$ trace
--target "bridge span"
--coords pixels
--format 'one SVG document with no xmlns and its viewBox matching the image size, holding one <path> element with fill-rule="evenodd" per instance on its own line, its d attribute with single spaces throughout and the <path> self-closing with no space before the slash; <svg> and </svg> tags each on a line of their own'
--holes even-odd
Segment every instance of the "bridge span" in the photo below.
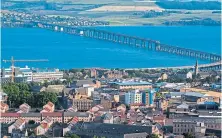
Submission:
<svg viewBox="0 0 222 138">
<path fill-rule="evenodd" d="M 150 49 L 148 50 L 153 50 L 161 52 L 164 52 L 172 54 L 176 54 L 182 56 L 186 56 L 198 59 L 207 60 L 211 61 L 212 62 L 216 62 L 221 60 L 221 56 L 219 55 L 214 54 L 190 49 L 178 47 L 179 46 L 174 46 L 163 44 L 158 41 L 145 38 L 135 37 L 137 36 L 131 36 L 123 34 L 115 33 L 107 31 L 101 30 L 96 29 L 88 27 L 84 28 L 79 27 L 81 28 L 66 26 L 62 26 L 53 24 L 41 23 L 37 23 L 36 27 L 47 29 L 54 31 L 77 35 L 96 39 L 108 41 L 116 43 L 145 48 Z"/>
</svg>

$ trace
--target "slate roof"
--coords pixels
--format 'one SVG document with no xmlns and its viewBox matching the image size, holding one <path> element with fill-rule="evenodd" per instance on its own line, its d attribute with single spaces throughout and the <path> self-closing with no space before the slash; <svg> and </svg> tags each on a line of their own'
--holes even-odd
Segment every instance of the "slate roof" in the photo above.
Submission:
<svg viewBox="0 0 222 138">
<path fill-rule="evenodd" d="M 178 106 L 177 107 L 177 108 L 188 109 L 189 107 L 190 106 L 185 103 L 183 103 Z"/>
<path fill-rule="evenodd" d="M 23 117 L 41 117 L 41 113 L 21 113 L 20 116 Z"/>
<path fill-rule="evenodd" d="M 73 129 L 71 130 L 75 130 L 76 134 L 87 134 L 88 132 L 88 135 L 102 134 L 106 135 L 106 134 L 115 136 L 133 133 L 137 133 L 146 132 L 149 134 L 153 133 L 152 132 L 152 126 L 140 126 L 132 125 L 114 124 L 98 123 L 90 122 L 86 122 L 82 123 L 78 122 L 76 126 L 81 126 L 80 129 L 71 128 Z M 88 131 L 89 130 L 91 131 Z"/>
<path fill-rule="evenodd" d="M 121 86 L 134 85 L 152 85 L 152 83 L 146 82 L 113 82 L 113 84 L 120 85 Z"/>
<path fill-rule="evenodd" d="M 62 117 L 62 112 L 53 112 L 47 113 L 49 112 L 43 112 L 42 115 L 44 117 L 48 117 L 46 116 L 51 117 Z"/>
<path fill-rule="evenodd" d="M 185 93 L 183 92 L 170 92 L 170 96 L 172 97 L 176 96 L 177 97 L 182 95 L 183 94 Z"/>
<path fill-rule="evenodd" d="M 173 119 L 173 122 L 188 122 L 192 123 L 193 121 L 193 123 L 200 122 L 206 122 L 217 123 L 221 123 L 221 119 L 219 118 L 211 118 L 203 117 L 205 118 L 197 117 L 181 117 L 179 118 Z"/>
<path fill-rule="evenodd" d="M 32 88 L 31 86 L 31 91 L 34 92 L 40 92 L 41 89 L 45 87 L 43 86 L 33 86 Z"/>
<path fill-rule="evenodd" d="M 79 80 L 76 82 L 76 86 L 81 87 L 86 84 L 94 84 L 92 80 Z"/>
<path fill-rule="evenodd" d="M 77 116 L 78 117 L 89 117 L 89 113 L 83 112 L 64 112 L 64 116 L 68 116 L 73 117 Z"/>
<path fill-rule="evenodd" d="M 85 88 L 81 87 L 80 88 L 76 88 L 75 91 L 75 92 L 80 94 L 83 95 L 87 95 L 87 90 Z"/>
<path fill-rule="evenodd" d="M 182 95 L 188 96 L 201 97 L 199 98 L 204 97 L 205 94 L 200 93 L 196 92 L 184 92 L 184 94 Z"/>
</svg>

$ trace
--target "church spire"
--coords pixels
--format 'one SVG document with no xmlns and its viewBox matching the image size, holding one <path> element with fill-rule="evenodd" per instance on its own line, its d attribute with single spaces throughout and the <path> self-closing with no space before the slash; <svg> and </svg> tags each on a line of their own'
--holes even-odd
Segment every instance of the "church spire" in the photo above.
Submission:
<svg viewBox="0 0 222 138">
<path fill-rule="evenodd" d="M 198 70 L 198 61 L 196 59 L 195 70 L 195 76 L 197 76 L 198 72 L 199 68 Z"/>
</svg>

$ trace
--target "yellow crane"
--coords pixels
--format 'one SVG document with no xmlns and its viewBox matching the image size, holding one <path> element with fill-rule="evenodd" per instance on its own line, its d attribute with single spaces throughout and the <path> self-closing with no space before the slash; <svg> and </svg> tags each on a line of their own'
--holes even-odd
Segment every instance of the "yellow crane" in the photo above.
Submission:
<svg viewBox="0 0 222 138">
<path fill-rule="evenodd" d="M 45 59 L 31 60 L 15 60 L 13 56 L 12 55 L 11 60 L 4 60 L 2 61 L 6 63 L 7 62 L 11 62 L 11 69 L 12 71 L 11 82 L 14 82 L 15 77 L 15 73 L 14 66 L 15 62 L 46 62 L 49 60 Z"/>
</svg>

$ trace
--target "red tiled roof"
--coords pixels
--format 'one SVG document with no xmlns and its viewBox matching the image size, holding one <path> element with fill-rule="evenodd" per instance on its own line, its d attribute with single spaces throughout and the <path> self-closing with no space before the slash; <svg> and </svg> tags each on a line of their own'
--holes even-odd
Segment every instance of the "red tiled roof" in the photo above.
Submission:
<svg viewBox="0 0 222 138">
<path fill-rule="evenodd" d="M 43 112 L 42 115 L 44 117 L 48 117 L 46 116 L 53 117 L 62 117 L 62 113 L 60 112 L 54 112 L 46 113 L 48 112 Z"/>
<path fill-rule="evenodd" d="M 165 118 L 165 116 L 155 116 L 154 115 L 153 120 L 164 120 Z"/>
<path fill-rule="evenodd" d="M 24 107 L 29 108 L 31 107 L 26 103 L 22 103 L 24 104 L 20 105 L 20 107 Z"/>
<path fill-rule="evenodd" d="M 18 113 L 1 113 L 0 116 L 3 117 L 20 117 L 20 114 Z"/>
<path fill-rule="evenodd" d="M 24 125 L 25 121 L 24 119 L 20 118 L 18 119 L 17 119 L 15 123 L 13 125 L 17 128 L 18 128 L 22 125 Z"/>
<path fill-rule="evenodd" d="M 52 111 L 48 108 L 46 106 L 43 110 L 47 111 L 48 112 Z"/>
</svg>

